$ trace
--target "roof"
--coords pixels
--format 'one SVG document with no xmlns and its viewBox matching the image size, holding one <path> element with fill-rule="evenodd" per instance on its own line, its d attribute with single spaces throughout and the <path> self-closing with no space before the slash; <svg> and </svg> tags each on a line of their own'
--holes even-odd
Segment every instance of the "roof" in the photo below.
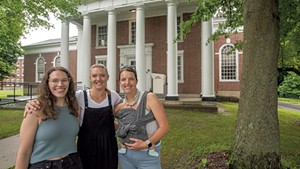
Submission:
<svg viewBox="0 0 300 169">
<path fill-rule="evenodd" d="M 33 43 L 28 45 L 22 46 L 25 47 L 38 46 L 43 45 L 58 44 L 60 44 L 61 40 L 61 38 L 57 38 L 55 39 L 50 39 L 39 42 Z M 74 37 L 69 37 L 69 42 L 72 42 L 77 41 L 78 37 L 77 39 L 77 36 L 72 36 Z"/>
</svg>

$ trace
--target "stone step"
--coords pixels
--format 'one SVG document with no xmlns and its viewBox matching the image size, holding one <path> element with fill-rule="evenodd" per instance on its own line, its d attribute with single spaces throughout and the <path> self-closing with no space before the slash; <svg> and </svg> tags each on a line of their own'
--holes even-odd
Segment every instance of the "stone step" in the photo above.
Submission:
<svg viewBox="0 0 300 169">
<path fill-rule="evenodd" d="M 206 112 L 217 113 L 218 111 L 217 103 L 215 102 L 211 102 L 193 101 L 169 101 L 161 100 L 162 103 L 165 109 L 176 109 L 193 110 L 197 110 L 202 112 Z"/>
</svg>

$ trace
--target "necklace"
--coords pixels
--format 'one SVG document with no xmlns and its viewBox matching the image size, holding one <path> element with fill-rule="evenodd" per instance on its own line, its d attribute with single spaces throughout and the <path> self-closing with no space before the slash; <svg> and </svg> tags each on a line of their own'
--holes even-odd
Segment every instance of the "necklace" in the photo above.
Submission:
<svg viewBox="0 0 300 169">
<path fill-rule="evenodd" d="M 136 104 L 139 98 L 140 92 L 141 91 L 137 90 L 135 96 L 133 100 L 133 102 L 129 103 L 127 99 L 126 98 L 126 94 L 124 100 L 123 99 L 123 103 L 127 104 L 126 105 L 131 107 Z"/>
</svg>

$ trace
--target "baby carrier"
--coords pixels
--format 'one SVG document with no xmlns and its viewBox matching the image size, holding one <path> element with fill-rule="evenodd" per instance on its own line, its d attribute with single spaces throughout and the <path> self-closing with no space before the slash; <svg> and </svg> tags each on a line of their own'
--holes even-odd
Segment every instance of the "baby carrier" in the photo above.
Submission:
<svg viewBox="0 0 300 169">
<path fill-rule="evenodd" d="M 120 138 L 120 141 L 122 144 L 127 143 L 132 143 L 134 142 L 128 139 L 130 138 L 135 138 L 143 140 L 147 140 L 148 138 L 146 128 L 146 124 L 150 122 L 155 120 L 155 118 L 151 110 L 147 115 L 145 115 L 147 95 L 148 92 L 144 92 L 141 99 L 139 104 L 136 110 L 132 108 L 126 108 L 122 109 L 117 113 L 116 117 L 118 120 L 118 129 L 116 133 L 116 136 Z"/>
</svg>

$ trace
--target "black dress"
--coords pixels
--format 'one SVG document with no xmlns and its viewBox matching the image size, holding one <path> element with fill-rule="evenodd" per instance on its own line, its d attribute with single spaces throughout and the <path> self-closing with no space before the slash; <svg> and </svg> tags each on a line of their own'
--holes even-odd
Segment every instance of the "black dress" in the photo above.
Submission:
<svg viewBox="0 0 300 169">
<path fill-rule="evenodd" d="M 101 108 L 92 108 L 88 107 L 87 93 L 84 89 L 85 108 L 83 122 L 78 135 L 78 144 L 77 142 L 78 150 L 82 161 L 83 169 L 118 169 L 118 157 L 117 150 L 118 152 L 117 141 L 115 135 L 114 120 L 113 111 L 111 103 L 111 96 L 112 95 L 108 94 L 109 106 Z"/>
</svg>

